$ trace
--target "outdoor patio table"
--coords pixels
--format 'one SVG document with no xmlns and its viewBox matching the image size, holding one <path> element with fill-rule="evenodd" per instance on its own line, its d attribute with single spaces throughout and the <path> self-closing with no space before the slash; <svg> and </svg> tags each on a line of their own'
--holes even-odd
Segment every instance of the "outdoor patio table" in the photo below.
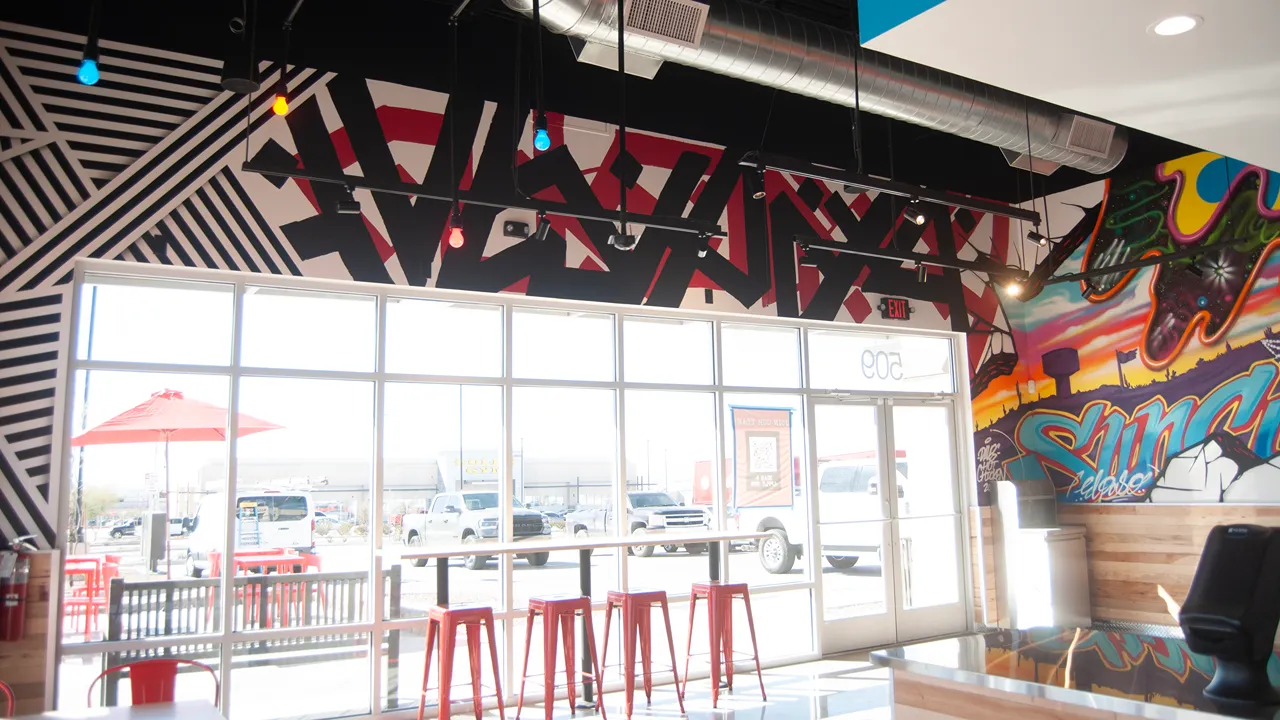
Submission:
<svg viewBox="0 0 1280 720">
<path fill-rule="evenodd" d="M 449 605 L 449 562 L 451 558 L 475 555 L 517 555 L 531 553 L 576 550 L 579 556 L 580 593 L 589 598 L 591 593 L 591 553 L 596 549 L 636 547 L 634 546 L 703 543 L 708 544 L 708 580 L 715 581 L 721 580 L 721 558 L 725 542 L 759 540 L 767 537 L 768 533 L 752 532 L 704 532 L 700 533 L 674 533 L 634 537 L 628 536 L 555 542 L 525 541 L 521 542 L 487 543 L 465 547 L 457 546 L 432 550 L 417 550 L 402 554 L 402 560 L 436 559 L 436 588 L 437 604 L 444 606 Z M 591 661 L 585 623 L 583 621 L 580 655 L 583 670 L 590 673 Z M 585 677 L 582 681 L 582 707 L 593 706 L 592 681 Z"/>
<path fill-rule="evenodd" d="M 198 700 L 130 706 L 97 707 L 85 709 L 51 711 L 42 714 L 18 716 L 12 720 L 225 720 L 218 710 L 208 701 Z"/>
</svg>

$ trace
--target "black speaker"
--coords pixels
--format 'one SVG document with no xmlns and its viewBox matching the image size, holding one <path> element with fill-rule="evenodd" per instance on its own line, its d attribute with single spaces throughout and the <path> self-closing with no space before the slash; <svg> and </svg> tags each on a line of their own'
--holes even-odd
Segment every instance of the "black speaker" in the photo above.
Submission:
<svg viewBox="0 0 1280 720">
<path fill-rule="evenodd" d="M 1280 698 L 1270 683 L 1267 670 L 1280 617 L 1280 533 L 1270 528 L 1252 525 L 1232 525 L 1213 527 L 1208 537 L 1180 615 L 1180 624 L 1190 649 L 1197 653 L 1214 656 L 1218 669 L 1204 693 L 1212 699 L 1260 704 L 1280 704 Z"/>
</svg>

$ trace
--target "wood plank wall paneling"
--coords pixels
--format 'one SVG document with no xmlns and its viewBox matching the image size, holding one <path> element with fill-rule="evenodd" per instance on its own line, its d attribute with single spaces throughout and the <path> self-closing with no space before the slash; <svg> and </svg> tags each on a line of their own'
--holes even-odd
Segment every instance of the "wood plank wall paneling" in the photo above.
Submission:
<svg viewBox="0 0 1280 720">
<path fill-rule="evenodd" d="M 996 626 L 1000 618 L 996 574 L 996 552 L 994 512 L 992 507 L 969 507 L 969 536 L 971 556 L 974 600 L 974 619 L 977 624 Z M 986 617 L 983 616 L 983 600 L 984 594 L 986 599 Z"/>
<path fill-rule="evenodd" d="M 1177 624 L 1169 604 L 1161 596 L 1159 588 L 1163 588 L 1178 606 L 1184 601 L 1208 533 L 1215 525 L 1244 523 L 1280 527 L 1280 506 L 1241 505 L 1163 506 L 1156 504 L 1132 504 L 1128 505 L 1059 505 L 1060 524 L 1085 526 L 1093 619 L 1172 625 Z"/>
<path fill-rule="evenodd" d="M 47 710 L 45 704 L 48 675 L 53 658 L 51 654 L 52 643 L 50 633 L 56 629 L 53 611 L 56 598 L 52 584 L 52 571 L 58 557 L 56 552 L 47 551 L 33 554 L 25 617 L 25 631 L 22 641 L 0 643 L 0 679 L 10 685 L 16 697 L 16 715 L 37 714 Z"/>
<path fill-rule="evenodd" d="M 892 670 L 892 693 L 894 717 L 898 720 L 987 720 L 991 718 L 1017 718 L 1021 720 L 1117 720 L 1136 717 L 1032 696 L 1020 695 L 897 670 Z"/>
</svg>

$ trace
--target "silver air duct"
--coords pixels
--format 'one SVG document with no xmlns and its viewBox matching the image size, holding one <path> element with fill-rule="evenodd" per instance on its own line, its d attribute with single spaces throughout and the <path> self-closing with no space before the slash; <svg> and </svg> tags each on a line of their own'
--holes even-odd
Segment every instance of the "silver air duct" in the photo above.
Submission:
<svg viewBox="0 0 1280 720">
<path fill-rule="evenodd" d="M 688 0 L 627 0 L 627 51 L 648 59 L 653 66 L 664 60 L 850 107 L 854 106 L 854 42 L 850 33 L 737 0 L 719 0 L 710 7 Z M 1044 102 L 918 64 L 864 49 L 859 59 L 859 97 L 863 110 L 1003 148 L 1011 164 L 1026 166 L 1029 114 L 1031 148 L 1036 172 L 1050 172 L 1061 164 L 1101 175 L 1114 169 L 1124 157 L 1128 143 L 1124 129 L 1071 113 Z M 592 46 L 616 47 L 616 0 L 541 0 L 541 20 L 549 29 Z M 533 0 L 502 0 L 511 9 L 530 16 Z"/>
</svg>

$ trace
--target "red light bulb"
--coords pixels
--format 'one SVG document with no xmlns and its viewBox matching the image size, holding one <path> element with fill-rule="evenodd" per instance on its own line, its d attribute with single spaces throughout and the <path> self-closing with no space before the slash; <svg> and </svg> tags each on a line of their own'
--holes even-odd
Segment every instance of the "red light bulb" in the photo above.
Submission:
<svg viewBox="0 0 1280 720">
<path fill-rule="evenodd" d="M 450 227 L 448 243 L 454 249 L 463 247 L 465 240 L 462 228 L 458 226 Z"/>
</svg>

